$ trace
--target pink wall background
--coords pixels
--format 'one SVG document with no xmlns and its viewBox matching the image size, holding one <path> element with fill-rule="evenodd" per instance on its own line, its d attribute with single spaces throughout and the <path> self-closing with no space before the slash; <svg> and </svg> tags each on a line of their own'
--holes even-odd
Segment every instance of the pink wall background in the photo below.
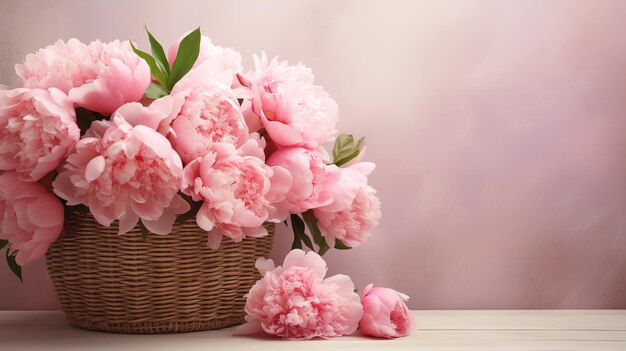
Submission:
<svg viewBox="0 0 626 351">
<path fill-rule="evenodd" d="M 62 38 L 77 37 L 82 40 L 133 39 L 145 48 L 144 22 L 162 40 L 168 42 L 197 25 L 218 44 L 238 48 L 249 66 L 252 54 L 263 50 L 294 62 L 301 60 L 313 68 L 318 80 L 339 103 L 342 117 L 339 129 L 367 136 L 368 158 L 379 165 L 371 179 L 383 202 L 383 220 L 372 239 L 350 252 L 330 252 L 327 257 L 331 273 L 351 274 L 359 288 L 370 282 L 395 288 L 411 295 L 410 308 L 626 308 L 626 39 L 626 2 L 620 1 L 217 1 L 1 1 L 0 8 L 0 82 L 15 85 L 13 66 L 28 53 Z M 59 308 L 42 262 L 25 268 L 23 285 L 13 278 L 4 264 L 0 264 L 0 309 L 28 309 Z M 291 241 L 286 233 L 280 233 L 273 257 L 281 262 Z"/>
</svg>

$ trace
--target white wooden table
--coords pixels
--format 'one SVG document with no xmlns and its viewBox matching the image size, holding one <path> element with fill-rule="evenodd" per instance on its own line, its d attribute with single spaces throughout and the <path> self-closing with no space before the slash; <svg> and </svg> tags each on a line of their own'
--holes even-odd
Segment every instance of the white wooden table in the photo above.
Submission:
<svg viewBox="0 0 626 351">
<path fill-rule="evenodd" d="M 408 337 L 391 340 L 372 339 L 360 336 L 341 337 L 329 340 L 316 340 L 300 342 L 283 340 L 266 337 L 232 337 L 233 327 L 215 331 L 162 335 L 125 335 L 85 331 L 73 328 L 66 323 L 61 312 L 50 311 L 38 312 L 0 311 L 0 351 L 34 350 L 62 351 L 81 350 L 128 350 L 139 351 L 174 350 L 178 351 L 195 350 L 211 351 L 218 350 L 244 350 L 248 351 L 279 350 L 299 351 L 312 350 L 525 350 L 613 350 L 626 351 L 626 310 L 527 310 L 522 311 L 413 311 L 417 329 Z"/>
</svg>

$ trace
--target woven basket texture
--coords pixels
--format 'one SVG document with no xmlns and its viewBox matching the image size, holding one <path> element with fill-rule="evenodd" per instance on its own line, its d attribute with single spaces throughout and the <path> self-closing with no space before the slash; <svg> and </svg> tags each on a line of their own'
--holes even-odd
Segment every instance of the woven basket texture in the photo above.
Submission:
<svg viewBox="0 0 626 351">
<path fill-rule="evenodd" d="M 254 265 L 256 258 L 269 256 L 273 241 L 275 224 L 266 224 L 269 235 L 262 238 L 246 238 L 238 244 L 226 238 L 218 250 L 213 250 L 206 245 L 207 233 L 200 229 L 193 220 L 181 224 L 175 223 L 172 234 L 166 235 L 151 234 L 143 241 L 140 226 L 121 236 L 117 234 L 117 224 L 106 228 L 96 222 L 91 215 L 77 215 L 68 219 L 67 228 L 46 254 L 46 263 L 62 307 L 70 324 L 79 328 L 111 332 L 147 334 L 185 332 L 223 328 L 244 322 L 244 296 L 260 276 Z"/>
</svg>

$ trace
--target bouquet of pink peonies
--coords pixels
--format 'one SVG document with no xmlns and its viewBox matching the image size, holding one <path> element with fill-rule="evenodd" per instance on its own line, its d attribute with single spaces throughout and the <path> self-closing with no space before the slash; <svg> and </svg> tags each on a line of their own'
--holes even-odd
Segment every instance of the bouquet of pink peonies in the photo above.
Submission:
<svg viewBox="0 0 626 351">
<path fill-rule="evenodd" d="M 351 334 L 360 328 L 364 335 L 390 338 L 408 335 L 412 324 L 405 302 L 409 297 L 390 289 L 367 286 L 359 298 L 348 275 L 326 276 L 326 264 L 321 256 L 331 248 L 348 249 L 360 245 L 370 234 L 381 216 L 380 202 L 367 178 L 376 165 L 361 161 L 365 141 L 346 134 L 336 136 L 338 105 L 315 81 L 309 67 L 254 56 L 254 69 L 244 73 L 239 52 L 214 45 L 196 29 L 175 42 L 167 52 L 148 31 L 151 54 L 141 51 L 129 42 L 83 44 L 77 40 L 61 41 L 27 56 L 24 63 L 16 66 L 20 88 L 0 90 L 0 203 L 1 217 L 0 249 L 5 248 L 8 265 L 21 280 L 21 266 L 42 257 L 56 240 L 48 255 L 48 266 L 70 324 L 89 329 L 141 333 L 205 330 L 240 323 L 245 315 L 246 324 L 239 328 L 237 334 L 263 333 L 291 339 L 327 338 Z M 259 256 L 260 244 L 239 243 L 235 252 L 219 248 L 225 237 L 237 243 L 248 237 L 268 237 L 267 223 L 284 223 L 293 229 L 292 249 L 281 267 Z M 181 236 L 180 241 L 145 243 L 150 234 Z M 120 235 L 135 233 L 141 241 L 120 242 L 114 232 L 104 239 L 103 226 Z M 73 234 L 72 224 L 79 222 L 90 230 Z M 195 241 L 197 232 L 214 251 Z M 324 150 L 324 143 L 335 141 L 331 154 Z M 213 256 L 209 261 L 186 256 Z M 191 221 L 191 230 L 177 230 Z M 240 249 L 247 244 L 257 251 Z M 314 252 L 302 252 L 304 245 Z M 189 249 L 194 246 L 210 252 Z"/>
<path fill-rule="evenodd" d="M 21 266 L 42 257 L 64 228 L 65 218 L 89 212 L 102 227 L 117 224 L 120 236 L 139 226 L 144 234 L 169 235 L 175 222 L 194 220 L 207 234 L 207 245 L 216 250 L 224 238 L 238 242 L 247 237 L 267 236 L 263 223 L 290 221 L 294 235 L 292 248 L 308 247 L 322 255 L 330 248 L 347 249 L 357 246 L 365 240 L 380 218 L 380 201 L 366 179 L 376 165 L 361 161 L 364 143 L 345 133 L 336 137 L 338 105 L 321 86 L 315 84 L 311 70 L 302 64 L 292 65 L 263 55 L 254 57 L 254 70 L 244 71 L 239 52 L 215 45 L 197 29 L 185 35 L 166 51 L 148 31 L 151 54 L 141 51 L 128 41 L 82 43 L 75 39 L 60 41 L 26 57 L 24 63 L 15 66 L 20 88 L 0 90 L 0 209 L 3 213 L 0 236 L 0 248 L 5 248 L 8 265 L 21 278 Z M 331 154 L 323 150 L 324 144 L 335 140 Z"/>
</svg>

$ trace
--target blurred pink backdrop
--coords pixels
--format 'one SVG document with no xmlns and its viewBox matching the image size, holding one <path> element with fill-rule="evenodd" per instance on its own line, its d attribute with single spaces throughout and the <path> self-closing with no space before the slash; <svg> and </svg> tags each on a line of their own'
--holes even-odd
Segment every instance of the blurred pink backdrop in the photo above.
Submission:
<svg viewBox="0 0 626 351">
<path fill-rule="evenodd" d="M 410 308 L 626 308 L 626 39 L 626 1 L 322 1 L 0 1 L 0 82 L 15 86 L 14 66 L 27 54 L 62 38 L 78 37 L 81 41 L 131 39 L 146 47 L 144 23 L 163 41 L 170 43 L 183 32 L 199 25 L 217 44 L 238 48 L 249 67 L 252 54 L 263 50 L 294 62 L 301 61 L 312 67 L 320 84 L 340 103 L 340 130 L 367 137 L 367 158 L 379 164 L 370 181 L 378 190 L 383 203 L 383 220 L 372 239 L 350 252 L 330 252 L 327 257 L 331 273 L 350 274 L 360 289 L 369 282 L 395 288 L 411 295 Z M 0 265 L 0 309 L 58 309 L 58 303 L 42 262 L 24 268 L 25 284 L 19 284 L 2 261 Z M 278 235 L 273 257 L 281 262 L 291 241 L 286 231 Z"/>
</svg>

